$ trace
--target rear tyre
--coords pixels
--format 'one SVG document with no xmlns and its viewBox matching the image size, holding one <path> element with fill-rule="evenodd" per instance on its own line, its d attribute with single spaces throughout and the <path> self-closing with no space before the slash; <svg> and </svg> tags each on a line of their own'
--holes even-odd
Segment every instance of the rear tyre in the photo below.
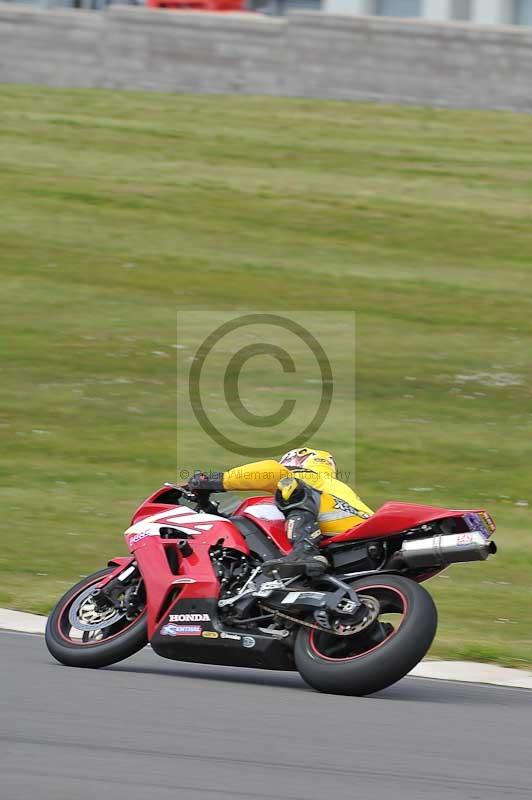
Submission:
<svg viewBox="0 0 532 800">
<path fill-rule="evenodd" d="M 387 575 L 362 577 L 350 584 L 359 595 L 376 598 L 380 605 L 380 615 L 386 615 L 387 622 L 379 618 L 369 627 L 360 633 L 344 637 L 319 632 L 312 628 L 300 627 L 296 637 L 294 652 L 296 666 L 304 680 L 315 689 L 329 693 L 362 696 L 384 689 L 402 678 L 425 656 L 431 645 L 437 629 L 437 612 L 432 598 L 424 588 L 410 579 L 400 576 Z"/>
<path fill-rule="evenodd" d="M 61 663 L 70 666 L 94 668 L 104 667 L 118 662 L 136 653 L 147 644 L 147 625 L 145 604 L 141 603 L 137 615 L 131 618 L 110 606 L 102 609 L 96 607 L 92 598 L 92 592 L 100 581 L 115 568 L 109 567 L 89 575 L 64 594 L 48 618 L 45 636 L 46 645 L 52 656 Z"/>
</svg>

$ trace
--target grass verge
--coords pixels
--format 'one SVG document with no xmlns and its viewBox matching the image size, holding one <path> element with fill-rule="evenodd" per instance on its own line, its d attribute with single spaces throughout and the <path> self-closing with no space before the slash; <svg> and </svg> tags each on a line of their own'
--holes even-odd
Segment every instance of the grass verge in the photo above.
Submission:
<svg viewBox="0 0 532 800">
<path fill-rule="evenodd" d="M 488 508 L 498 520 L 500 555 L 487 563 L 456 566 L 430 584 L 441 614 L 433 656 L 476 659 L 523 667 L 531 665 L 532 552 L 530 527 L 531 449 L 532 142 L 528 115 L 419 109 L 319 101 L 62 90 L 0 86 L 1 318 L 0 493 L 3 511 L 0 605 L 45 613 L 65 588 L 124 548 L 120 536 L 136 503 L 164 480 L 175 478 L 175 309 L 267 308 L 357 312 L 357 490 L 375 508 L 387 499 Z M 215 448 L 198 451 L 196 439 L 185 431 L 180 445 L 189 464 L 225 466 Z M 335 440 L 316 442 L 335 449 L 342 469 L 350 470 L 352 446 L 340 424 Z"/>
</svg>

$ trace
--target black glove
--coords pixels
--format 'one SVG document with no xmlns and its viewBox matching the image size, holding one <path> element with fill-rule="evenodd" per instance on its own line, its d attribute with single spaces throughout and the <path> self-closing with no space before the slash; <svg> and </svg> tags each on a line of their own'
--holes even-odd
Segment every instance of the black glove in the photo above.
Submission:
<svg viewBox="0 0 532 800">
<path fill-rule="evenodd" d="M 187 486 L 189 491 L 197 495 L 224 492 L 223 481 L 223 473 L 211 473 L 208 475 L 201 472 L 196 472 L 189 480 Z"/>
</svg>

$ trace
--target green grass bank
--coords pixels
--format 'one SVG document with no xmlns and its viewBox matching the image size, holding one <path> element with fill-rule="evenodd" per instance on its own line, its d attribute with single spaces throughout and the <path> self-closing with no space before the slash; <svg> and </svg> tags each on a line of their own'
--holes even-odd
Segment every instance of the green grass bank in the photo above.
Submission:
<svg viewBox="0 0 532 800">
<path fill-rule="evenodd" d="M 532 117 L 503 113 L 463 112 L 286 99 L 165 95 L 0 86 L 0 244 L 1 248 L 0 491 L 2 514 L 0 605 L 45 613 L 66 587 L 124 549 L 121 534 L 136 503 L 165 480 L 175 478 L 175 352 L 176 308 L 356 311 L 357 354 L 357 491 L 375 508 L 387 499 L 489 509 L 497 521 L 500 556 L 486 563 L 456 566 L 428 584 L 440 608 L 440 625 L 433 656 L 492 661 L 523 668 L 532 664 L 532 537 L 529 504 L 532 499 Z M 181 442 L 189 464 L 212 464 L 216 450 L 197 453 L 192 435 Z M 331 444 L 344 471 L 353 447 L 341 430 Z"/>
</svg>

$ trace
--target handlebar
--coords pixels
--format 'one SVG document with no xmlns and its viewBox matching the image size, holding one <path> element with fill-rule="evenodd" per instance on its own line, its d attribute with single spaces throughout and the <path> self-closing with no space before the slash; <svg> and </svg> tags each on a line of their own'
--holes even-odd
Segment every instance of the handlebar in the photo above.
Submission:
<svg viewBox="0 0 532 800">
<path fill-rule="evenodd" d="M 210 500 L 209 494 L 205 493 L 201 493 L 197 494 L 188 490 L 186 484 L 178 485 L 169 482 L 165 482 L 165 486 L 173 489 L 179 493 L 180 497 L 196 504 L 197 508 L 201 509 L 202 511 L 223 516 L 225 516 L 218 511 L 218 504 Z"/>
<path fill-rule="evenodd" d="M 165 482 L 164 485 L 175 490 L 180 496 L 190 501 L 194 502 L 198 502 L 198 498 L 195 493 L 191 492 L 187 489 L 185 484 L 178 485 L 169 482 Z"/>
</svg>

